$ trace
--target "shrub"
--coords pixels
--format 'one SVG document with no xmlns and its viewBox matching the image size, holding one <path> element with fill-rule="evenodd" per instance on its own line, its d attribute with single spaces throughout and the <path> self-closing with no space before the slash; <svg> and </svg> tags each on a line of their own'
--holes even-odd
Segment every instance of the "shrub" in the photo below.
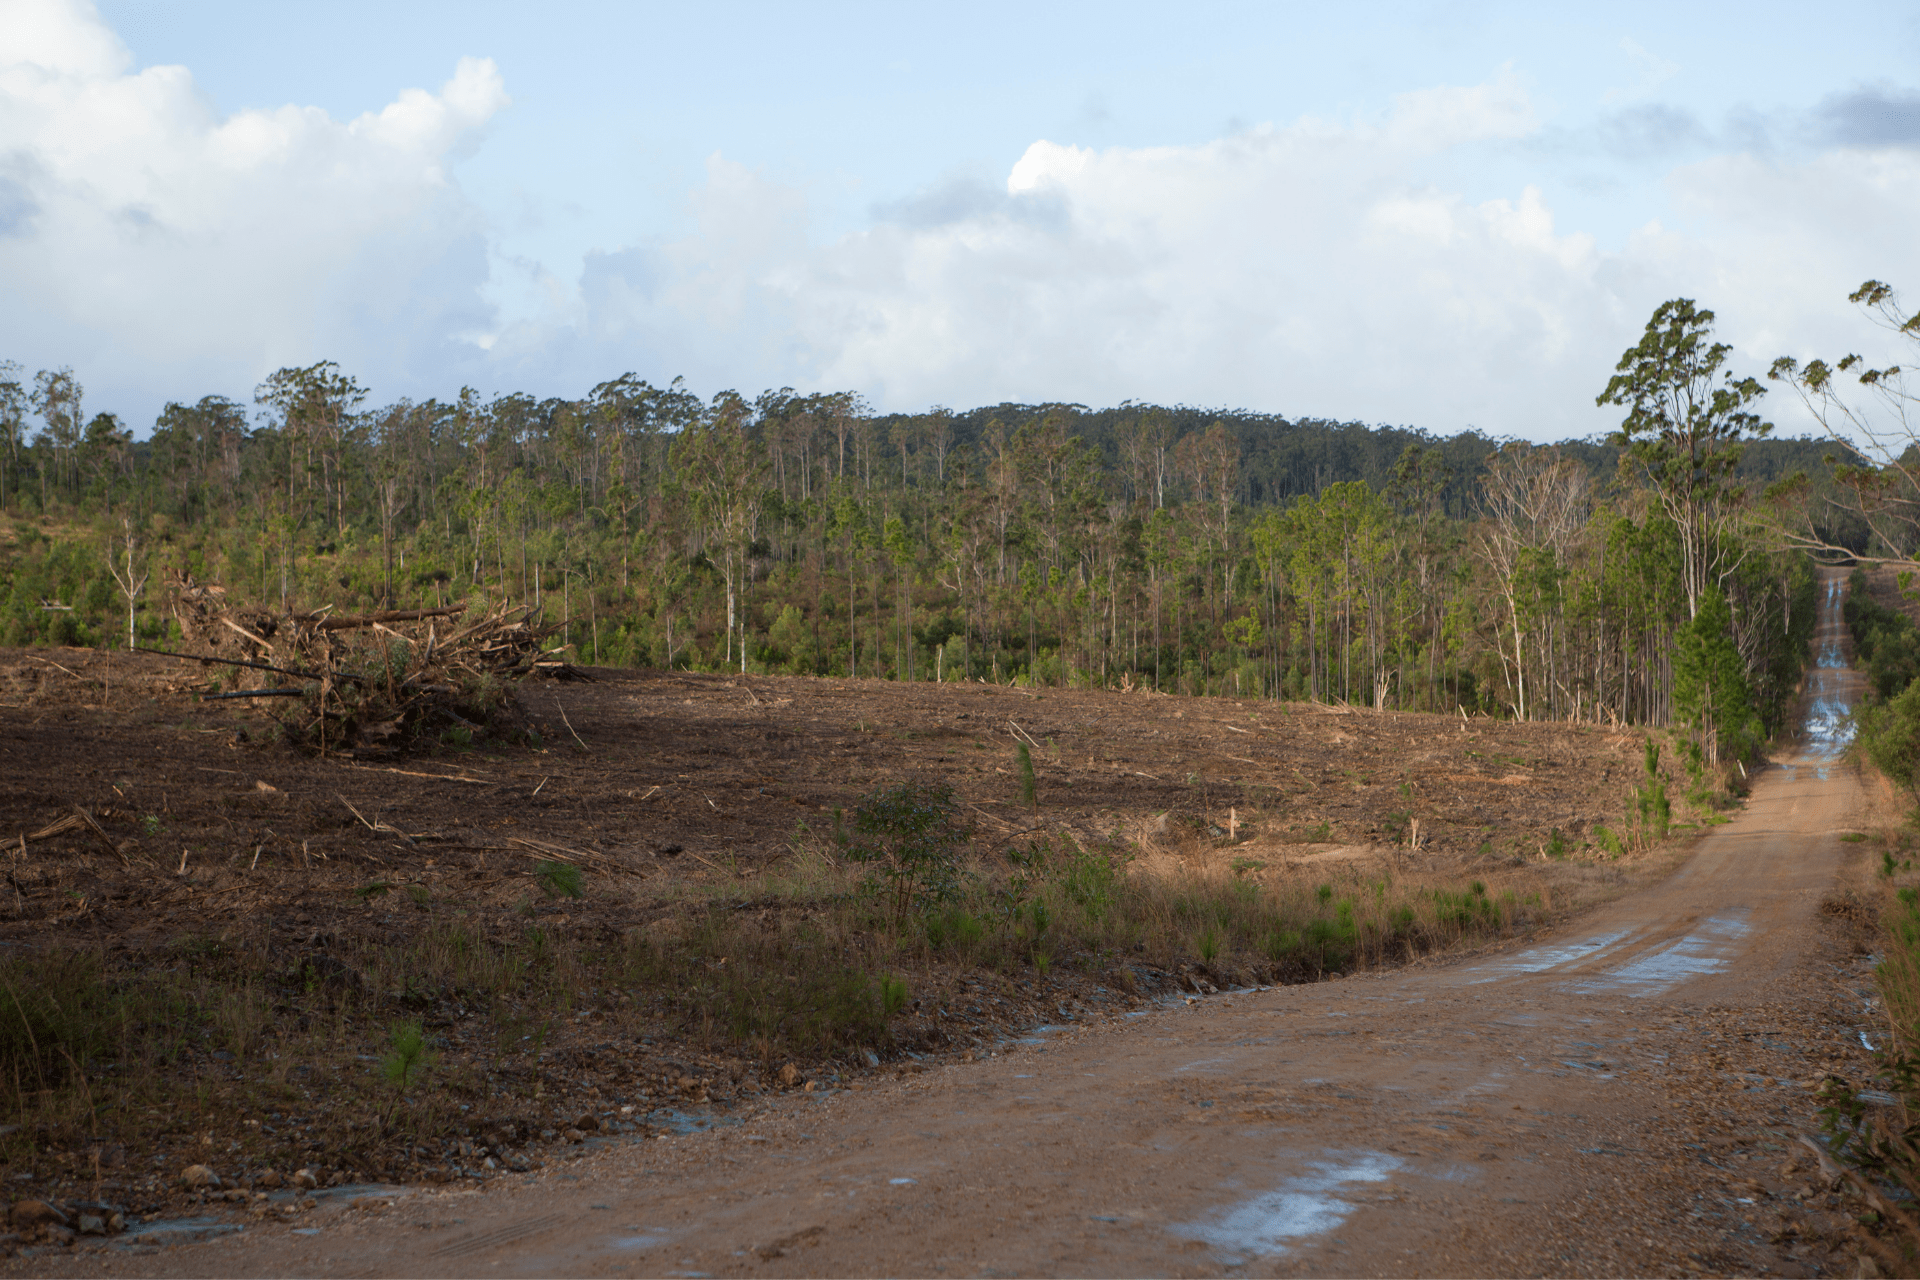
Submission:
<svg viewBox="0 0 1920 1280">
<path fill-rule="evenodd" d="M 854 812 L 854 838 L 847 848 L 848 857 L 869 867 L 868 888 L 889 901 L 891 917 L 897 924 L 910 914 L 923 915 L 958 896 L 963 885 L 959 859 L 970 833 L 958 818 L 958 803 L 950 786 L 942 782 L 909 782 L 868 793 Z"/>
<path fill-rule="evenodd" d="M 936 950 L 969 951 L 978 946 L 985 936 L 985 928 L 979 919 L 968 911 L 955 907 L 929 915 L 925 924 L 925 935 L 929 946 Z"/>
<path fill-rule="evenodd" d="M 541 861 L 536 868 L 536 881 L 548 897 L 576 899 L 583 895 L 583 872 L 577 865 L 554 861 Z"/>
<path fill-rule="evenodd" d="M 1857 716 L 1857 739 L 1866 758 L 1893 782 L 1920 798 L 1920 681 L 1910 685 L 1886 703 L 1861 709 Z"/>
</svg>

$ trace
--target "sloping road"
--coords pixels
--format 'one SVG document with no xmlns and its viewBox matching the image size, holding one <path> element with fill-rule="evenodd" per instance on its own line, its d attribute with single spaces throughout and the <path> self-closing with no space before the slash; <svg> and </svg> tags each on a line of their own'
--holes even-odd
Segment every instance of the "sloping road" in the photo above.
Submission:
<svg viewBox="0 0 1920 1280">
<path fill-rule="evenodd" d="M 1844 858 L 1839 836 L 1861 802 L 1856 780 L 1834 765 L 1842 716 L 1856 686 L 1839 638 L 1838 577 L 1830 584 L 1805 749 L 1766 771 L 1737 820 L 1708 834 L 1677 873 L 1598 911 L 1544 945 L 1470 962 L 1205 1000 L 1108 1027 L 1058 1033 L 1018 1053 L 817 1099 L 795 1096 L 737 1129 L 611 1150 L 511 1189 L 406 1196 L 396 1206 L 314 1215 L 304 1236 L 267 1226 L 221 1242 L 136 1258 L 101 1255 L 58 1268 L 149 1274 L 538 1274 L 951 1275 L 1671 1273 L 1698 1269 L 1802 1271 L 1788 1240 L 1769 1244 L 1764 1191 L 1739 1187 L 1741 1148 L 1713 1147 L 1704 1125 L 1806 1126 L 1811 1107 L 1802 1060 L 1792 1073 L 1680 1072 L 1732 1016 L 1763 1037 L 1769 1023 L 1832 1015 L 1819 905 Z"/>
</svg>

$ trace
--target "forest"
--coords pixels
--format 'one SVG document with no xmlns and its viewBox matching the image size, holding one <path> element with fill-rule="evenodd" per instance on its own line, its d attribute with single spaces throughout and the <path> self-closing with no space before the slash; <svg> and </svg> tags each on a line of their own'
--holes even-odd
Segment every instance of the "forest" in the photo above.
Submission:
<svg viewBox="0 0 1920 1280">
<path fill-rule="evenodd" d="M 1612 375 L 1571 391 L 1621 408 L 1621 428 L 1603 440 L 1545 446 L 1399 427 L 1128 402 L 1111 409 L 1056 403 L 879 414 L 854 393 L 695 396 L 679 378 L 658 386 L 628 372 L 569 400 L 512 393 L 384 403 L 331 360 L 272 373 L 243 401 L 219 395 L 168 405 L 142 438 L 110 412 L 87 417 L 77 374 L 0 364 L 0 503 L 12 539 L 0 548 L 0 644 L 28 645 L 178 644 L 174 600 L 191 583 L 273 609 L 441 606 L 480 598 L 534 605 L 586 664 L 917 681 L 981 681 L 1336 702 L 1463 715 L 1687 726 L 1709 759 L 1744 757 L 1779 726 L 1799 678 L 1813 613 L 1814 561 L 1910 552 L 1884 520 L 1885 472 L 1823 438 L 1776 439 L 1759 413 L 1768 385 L 1735 371 L 1709 311 L 1682 299 L 1662 305 Z M 1770 372 L 1826 416 L 1836 416 L 1838 372 L 1783 360 Z M 1898 321 L 1890 293 L 1869 301 Z"/>
</svg>

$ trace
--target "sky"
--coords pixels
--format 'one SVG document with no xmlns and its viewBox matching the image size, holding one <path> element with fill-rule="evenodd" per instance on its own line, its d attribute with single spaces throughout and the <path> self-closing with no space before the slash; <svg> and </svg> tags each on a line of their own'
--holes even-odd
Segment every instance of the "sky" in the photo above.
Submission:
<svg viewBox="0 0 1920 1280">
<path fill-rule="evenodd" d="M 696 390 L 856 390 L 887 412 L 1018 402 L 1175 403 L 1545 440 L 1593 436 L 1619 419 L 1593 401 L 1660 301 L 1685 295 L 1714 310 L 1738 371 L 1762 373 L 1775 357 L 1898 356 L 1846 299 L 1868 277 L 1920 291 L 1920 6 L 1905 4 L 1756 5 L 1146 4 L 573 4 L 0 0 L 0 355 L 28 371 L 70 365 L 87 390 L 86 412 L 115 411 L 143 435 L 165 402 L 221 393 L 244 401 L 273 369 L 334 359 L 383 402 L 476 391 L 576 396 L 623 372 Z M 1784 390 L 1766 408 L 1791 433 L 1811 425 Z"/>
</svg>

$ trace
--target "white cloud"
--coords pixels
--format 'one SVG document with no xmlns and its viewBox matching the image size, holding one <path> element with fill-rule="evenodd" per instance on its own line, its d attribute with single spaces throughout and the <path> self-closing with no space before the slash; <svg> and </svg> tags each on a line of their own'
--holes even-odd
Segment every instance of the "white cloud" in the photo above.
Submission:
<svg viewBox="0 0 1920 1280">
<path fill-rule="evenodd" d="M 448 177 L 447 164 L 509 100 L 492 62 L 464 58 L 437 94 L 410 89 L 382 110 L 342 123 L 316 108 L 286 107 L 218 116 L 181 66 L 131 71 L 131 57 L 89 5 L 29 0 L 9 8 L 0 53 L 0 269 L 12 301 L 0 322 L 0 350 L 24 362 L 77 365 L 83 379 L 142 402 L 218 390 L 244 395 L 263 372 L 330 356 L 398 391 L 408 359 L 444 343 L 451 331 L 487 322 L 479 298 L 487 272 L 482 221 Z"/>
<path fill-rule="evenodd" d="M 1543 129 L 1515 75 L 1403 94 L 1378 118 L 1298 120 L 1192 145 L 1096 149 L 1036 140 L 998 182 L 958 180 L 878 210 L 866 229 L 822 244 L 811 237 L 805 192 L 715 155 L 689 204 L 696 230 L 677 240 L 641 235 L 569 265 L 510 258 L 449 172 L 509 100 L 492 62 L 464 59 L 438 91 L 411 90 L 353 121 L 296 105 L 220 116 L 179 66 L 141 70 L 92 10 L 72 0 L 12 0 L 0 47 L 0 356 L 39 366 L 70 364 L 116 408 L 217 391 L 243 395 L 273 367 L 334 357 L 385 397 L 453 393 L 461 384 L 571 394 L 629 368 L 659 382 L 684 373 L 697 388 L 858 388 L 889 409 L 1055 398 L 1108 405 L 1130 397 L 1562 439 L 1613 425 L 1591 401 L 1659 301 L 1685 294 L 1715 309 L 1746 367 L 1865 346 L 1844 294 L 1868 275 L 1920 290 L 1920 253 L 1909 228 L 1920 199 L 1920 153 L 1897 143 L 1788 156 L 1727 153 L 1674 170 L 1639 233 L 1612 247 L 1561 223 L 1547 190 L 1522 180 L 1466 196 L 1461 181 L 1490 150 L 1514 160 Z"/>
<path fill-rule="evenodd" d="M 1403 94 L 1387 120 L 1343 125 L 1314 120 L 1192 146 L 1098 151 L 1036 142 L 1012 169 L 1003 206 L 971 210 L 941 225 L 881 225 L 823 250 L 781 282 L 820 383 L 878 389 L 887 403 L 1059 398 L 1111 403 L 1129 396 L 1411 422 L 1452 430 L 1469 423 L 1521 432 L 1536 427 L 1539 374 L 1578 360 L 1586 327 L 1577 320 L 1601 261 L 1589 237 L 1558 232 L 1539 192 L 1476 204 L 1408 176 L 1412 167 L 1458 147 L 1519 136 L 1534 126 L 1526 98 L 1505 77 L 1489 86 Z M 1577 398 L 1552 426 L 1592 430 Z"/>
<path fill-rule="evenodd" d="M 861 388 L 887 407 L 1056 399 L 1112 404 L 1125 398 L 1225 405 L 1555 439 L 1610 430 L 1618 415 L 1592 401 L 1659 301 L 1687 295 L 1716 310 L 1743 372 L 1762 372 L 1775 355 L 1851 350 L 1867 338 L 1843 296 L 1869 274 L 1920 286 L 1920 254 L 1909 235 L 1910 211 L 1920 205 L 1919 155 L 1895 147 L 1785 157 L 1730 154 L 1672 171 L 1662 209 L 1671 214 L 1611 249 L 1558 223 L 1540 188 L 1475 202 L 1420 174 L 1444 170 L 1462 150 L 1524 135 L 1536 126 L 1526 98 L 1505 82 L 1404 95 L 1386 121 L 1342 124 L 1311 120 L 1192 146 L 1095 150 L 1040 140 L 1011 167 L 1003 191 L 947 189 L 882 212 L 869 230 L 811 248 L 794 235 L 806 216 L 791 194 L 733 171 L 701 196 L 707 216 L 730 203 L 758 228 L 750 251 L 730 252 L 709 232 L 620 261 L 604 258 L 587 306 L 598 334 L 620 329 L 643 345 L 596 352 L 605 368 L 635 366 L 639 351 L 727 352 L 732 363 L 694 357 L 688 372 L 720 365 L 724 382 Z M 1789 397 L 1775 397 L 1770 410 L 1785 429 L 1806 427 Z M 739 317 L 751 317 L 751 341 L 728 343 Z"/>
<path fill-rule="evenodd" d="M 1610 103 L 1626 99 L 1642 97 L 1654 91 L 1677 75 L 1682 69 L 1678 64 L 1657 56 L 1630 38 L 1623 38 L 1618 46 L 1638 68 L 1637 80 L 1631 87 L 1608 89 L 1603 96 L 1603 100 Z"/>
</svg>

